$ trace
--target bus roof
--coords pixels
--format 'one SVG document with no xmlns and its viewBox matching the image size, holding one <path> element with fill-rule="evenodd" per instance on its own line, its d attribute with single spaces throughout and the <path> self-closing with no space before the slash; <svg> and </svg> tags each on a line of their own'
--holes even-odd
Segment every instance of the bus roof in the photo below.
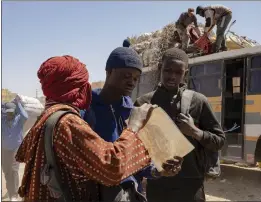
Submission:
<svg viewBox="0 0 261 202">
<path fill-rule="evenodd" d="M 249 48 L 245 48 L 234 50 L 226 51 L 218 53 L 208 55 L 199 57 L 191 58 L 189 60 L 189 65 L 199 64 L 201 63 L 223 59 L 230 59 L 237 58 L 243 56 L 255 55 L 256 54 L 261 54 L 261 46 L 256 46 L 254 47 Z M 155 66 L 153 67 L 144 67 L 142 70 L 143 73 L 150 72 L 158 69 Z"/>
<path fill-rule="evenodd" d="M 226 51 L 218 53 L 208 55 L 199 57 L 191 58 L 189 60 L 189 65 L 192 65 L 206 62 L 219 60 L 222 59 L 231 59 L 241 57 L 258 54 L 261 54 L 261 46 L 257 46 L 249 48 L 245 48 L 234 50 Z"/>
</svg>

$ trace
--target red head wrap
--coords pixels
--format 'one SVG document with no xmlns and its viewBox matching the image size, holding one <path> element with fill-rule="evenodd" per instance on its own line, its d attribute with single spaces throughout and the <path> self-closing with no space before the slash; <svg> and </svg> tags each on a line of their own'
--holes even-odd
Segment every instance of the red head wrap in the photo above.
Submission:
<svg viewBox="0 0 261 202">
<path fill-rule="evenodd" d="M 43 93 L 46 97 L 46 101 L 50 100 L 62 103 L 72 104 L 80 109 L 85 109 L 89 107 L 91 100 L 91 87 L 89 83 L 89 75 L 85 65 L 75 58 L 71 56 L 63 56 L 53 57 L 49 59 L 43 63 L 38 71 L 38 77 L 42 86 Z"/>
</svg>

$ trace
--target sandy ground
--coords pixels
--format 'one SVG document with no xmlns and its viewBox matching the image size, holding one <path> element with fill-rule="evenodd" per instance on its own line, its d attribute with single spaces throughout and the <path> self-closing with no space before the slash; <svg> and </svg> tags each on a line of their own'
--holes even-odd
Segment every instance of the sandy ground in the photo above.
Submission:
<svg viewBox="0 0 261 202">
<path fill-rule="evenodd" d="M 250 179 L 244 176 L 244 177 L 239 174 L 236 176 L 222 176 L 222 179 L 218 179 L 213 181 L 208 181 L 205 183 L 206 195 L 207 201 L 261 201 L 261 181 Z M 2 194 L 3 196 L 6 192 L 5 179 L 3 173 L 2 174 Z M 23 173 L 24 165 L 21 164 L 19 173 L 20 175 L 20 180 L 22 177 Z M 261 171 L 260 169 L 260 173 L 261 175 Z"/>
<path fill-rule="evenodd" d="M 206 182 L 205 188 L 206 190 L 206 195 L 207 201 L 261 201 L 261 181 L 259 184 L 255 183 L 254 184 L 252 180 L 248 180 L 239 178 L 235 179 L 228 179 L 218 180 Z"/>
<path fill-rule="evenodd" d="M 7 190 L 6 189 L 5 178 L 3 173 L 3 171 L 1 176 L 2 178 L 2 191 L 1 189 L 2 193 L 2 197 L 3 196 L 6 194 Z M 20 182 L 21 183 L 22 178 L 24 170 L 24 164 L 20 164 L 19 174 Z M 1 201 L 9 201 L 9 199 L 4 199 Z"/>
</svg>

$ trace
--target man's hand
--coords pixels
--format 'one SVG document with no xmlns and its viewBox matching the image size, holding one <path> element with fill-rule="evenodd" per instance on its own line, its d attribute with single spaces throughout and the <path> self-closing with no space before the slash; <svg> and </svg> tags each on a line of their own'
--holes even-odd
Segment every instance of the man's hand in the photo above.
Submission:
<svg viewBox="0 0 261 202">
<path fill-rule="evenodd" d="M 186 34 L 189 38 L 190 36 L 190 34 L 188 28 L 186 31 Z"/>
<path fill-rule="evenodd" d="M 186 34 L 189 38 L 190 36 L 190 29 L 194 29 L 190 27 L 192 26 L 188 26 L 186 29 Z"/>
<path fill-rule="evenodd" d="M 183 163 L 183 159 L 182 157 L 178 157 L 176 156 L 172 159 L 168 160 L 164 163 L 163 164 L 162 166 L 164 170 L 161 173 L 160 171 L 160 176 L 168 177 L 177 175 L 181 169 L 182 163 Z"/>
<path fill-rule="evenodd" d="M 151 114 L 152 110 L 156 108 L 158 106 L 156 105 L 152 105 L 146 103 L 139 107 L 134 107 L 131 112 L 128 123 L 128 128 L 135 132 L 137 132 L 144 126 Z"/>
<path fill-rule="evenodd" d="M 195 27 L 195 30 L 198 35 L 198 37 L 201 37 L 201 33 L 198 27 Z"/>
<path fill-rule="evenodd" d="M 200 141 L 203 136 L 203 131 L 198 128 L 195 126 L 193 118 L 192 118 L 189 113 L 187 116 L 184 114 L 180 113 L 177 118 L 178 126 L 181 132 L 185 135 L 190 136 Z"/>
<path fill-rule="evenodd" d="M 203 35 L 203 36 L 207 36 L 208 37 L 209 32 L 207 32 L 205 31 Z"/>
</svg>

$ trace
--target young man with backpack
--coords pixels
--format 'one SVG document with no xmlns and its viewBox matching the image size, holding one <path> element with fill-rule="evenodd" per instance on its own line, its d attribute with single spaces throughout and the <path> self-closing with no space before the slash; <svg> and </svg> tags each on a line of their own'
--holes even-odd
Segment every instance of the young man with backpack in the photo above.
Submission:
<svg viewBox="0 0 261 202">
<path fill-rule="evenodd" d="M 177 125 L 181 131 L 194 146 L 195 148 L 192 152 L 185 156 L 181 171 L 176 176 L 167 178 L 163 177 L 155 180 L 147 180 L 147 198 L 149 202 L 155 201 L 184 201 L 189 202 L 196 201 L 198 202 L 205 201 L 204 184 L 205 175 L 219 175 L 220 172 L 218 163 L 218 152 L 222 147 L 225 140 L 225 136 L 221 127 L 211 109 L 206 97 L 199 93 L 187 89 L 187 85 L 183 83 L 185 74 L 188 69 L 188 57 L 184 51 L 175 47 L 166 51 L 163 56 L 160 68 L 160 83 L 155 90 L 138 98 L 134 105 L 139 106 L 145 103 L 155 104 L 164 109 Z"/>
<path fill-rule="evenodd" d="M 103 89 L 94 89 L 92 92 L 92 100 L 90 108 L 86 111 L 82 111 L 82 117 L 92 128 L 101 137 L 106 141 L 111 142 L 115 142 L 120 136 L 126 125 L 125 121 L 129 118 L 131 110 L 133 109 L 133 102 L 129 96 L 132 92 L 141 74 L 143 65 L 139 55 L 131 48 L 129 48 L 130 43 L 126 40 L 124 40 L 123 47 L 118 47 L 111 52 L 106 64 L 106 80 Z M 121 201 L 142 202 L 147 200 L 141 193 L 141 180 L 143 177 L 150 178 L 156 178 L 162 176 L 174 176 L 179 171 L 182 159 L 177 157 L 177 169 L 169 173 L 158 173 L 155 167 L 150 166 L 135 175 L 128 178 L 121 182 L 119 186 L 108 187 L 101 184 L 96 185 L 99 193 L 100 192 L 99 201 Z"/>
</svg>

